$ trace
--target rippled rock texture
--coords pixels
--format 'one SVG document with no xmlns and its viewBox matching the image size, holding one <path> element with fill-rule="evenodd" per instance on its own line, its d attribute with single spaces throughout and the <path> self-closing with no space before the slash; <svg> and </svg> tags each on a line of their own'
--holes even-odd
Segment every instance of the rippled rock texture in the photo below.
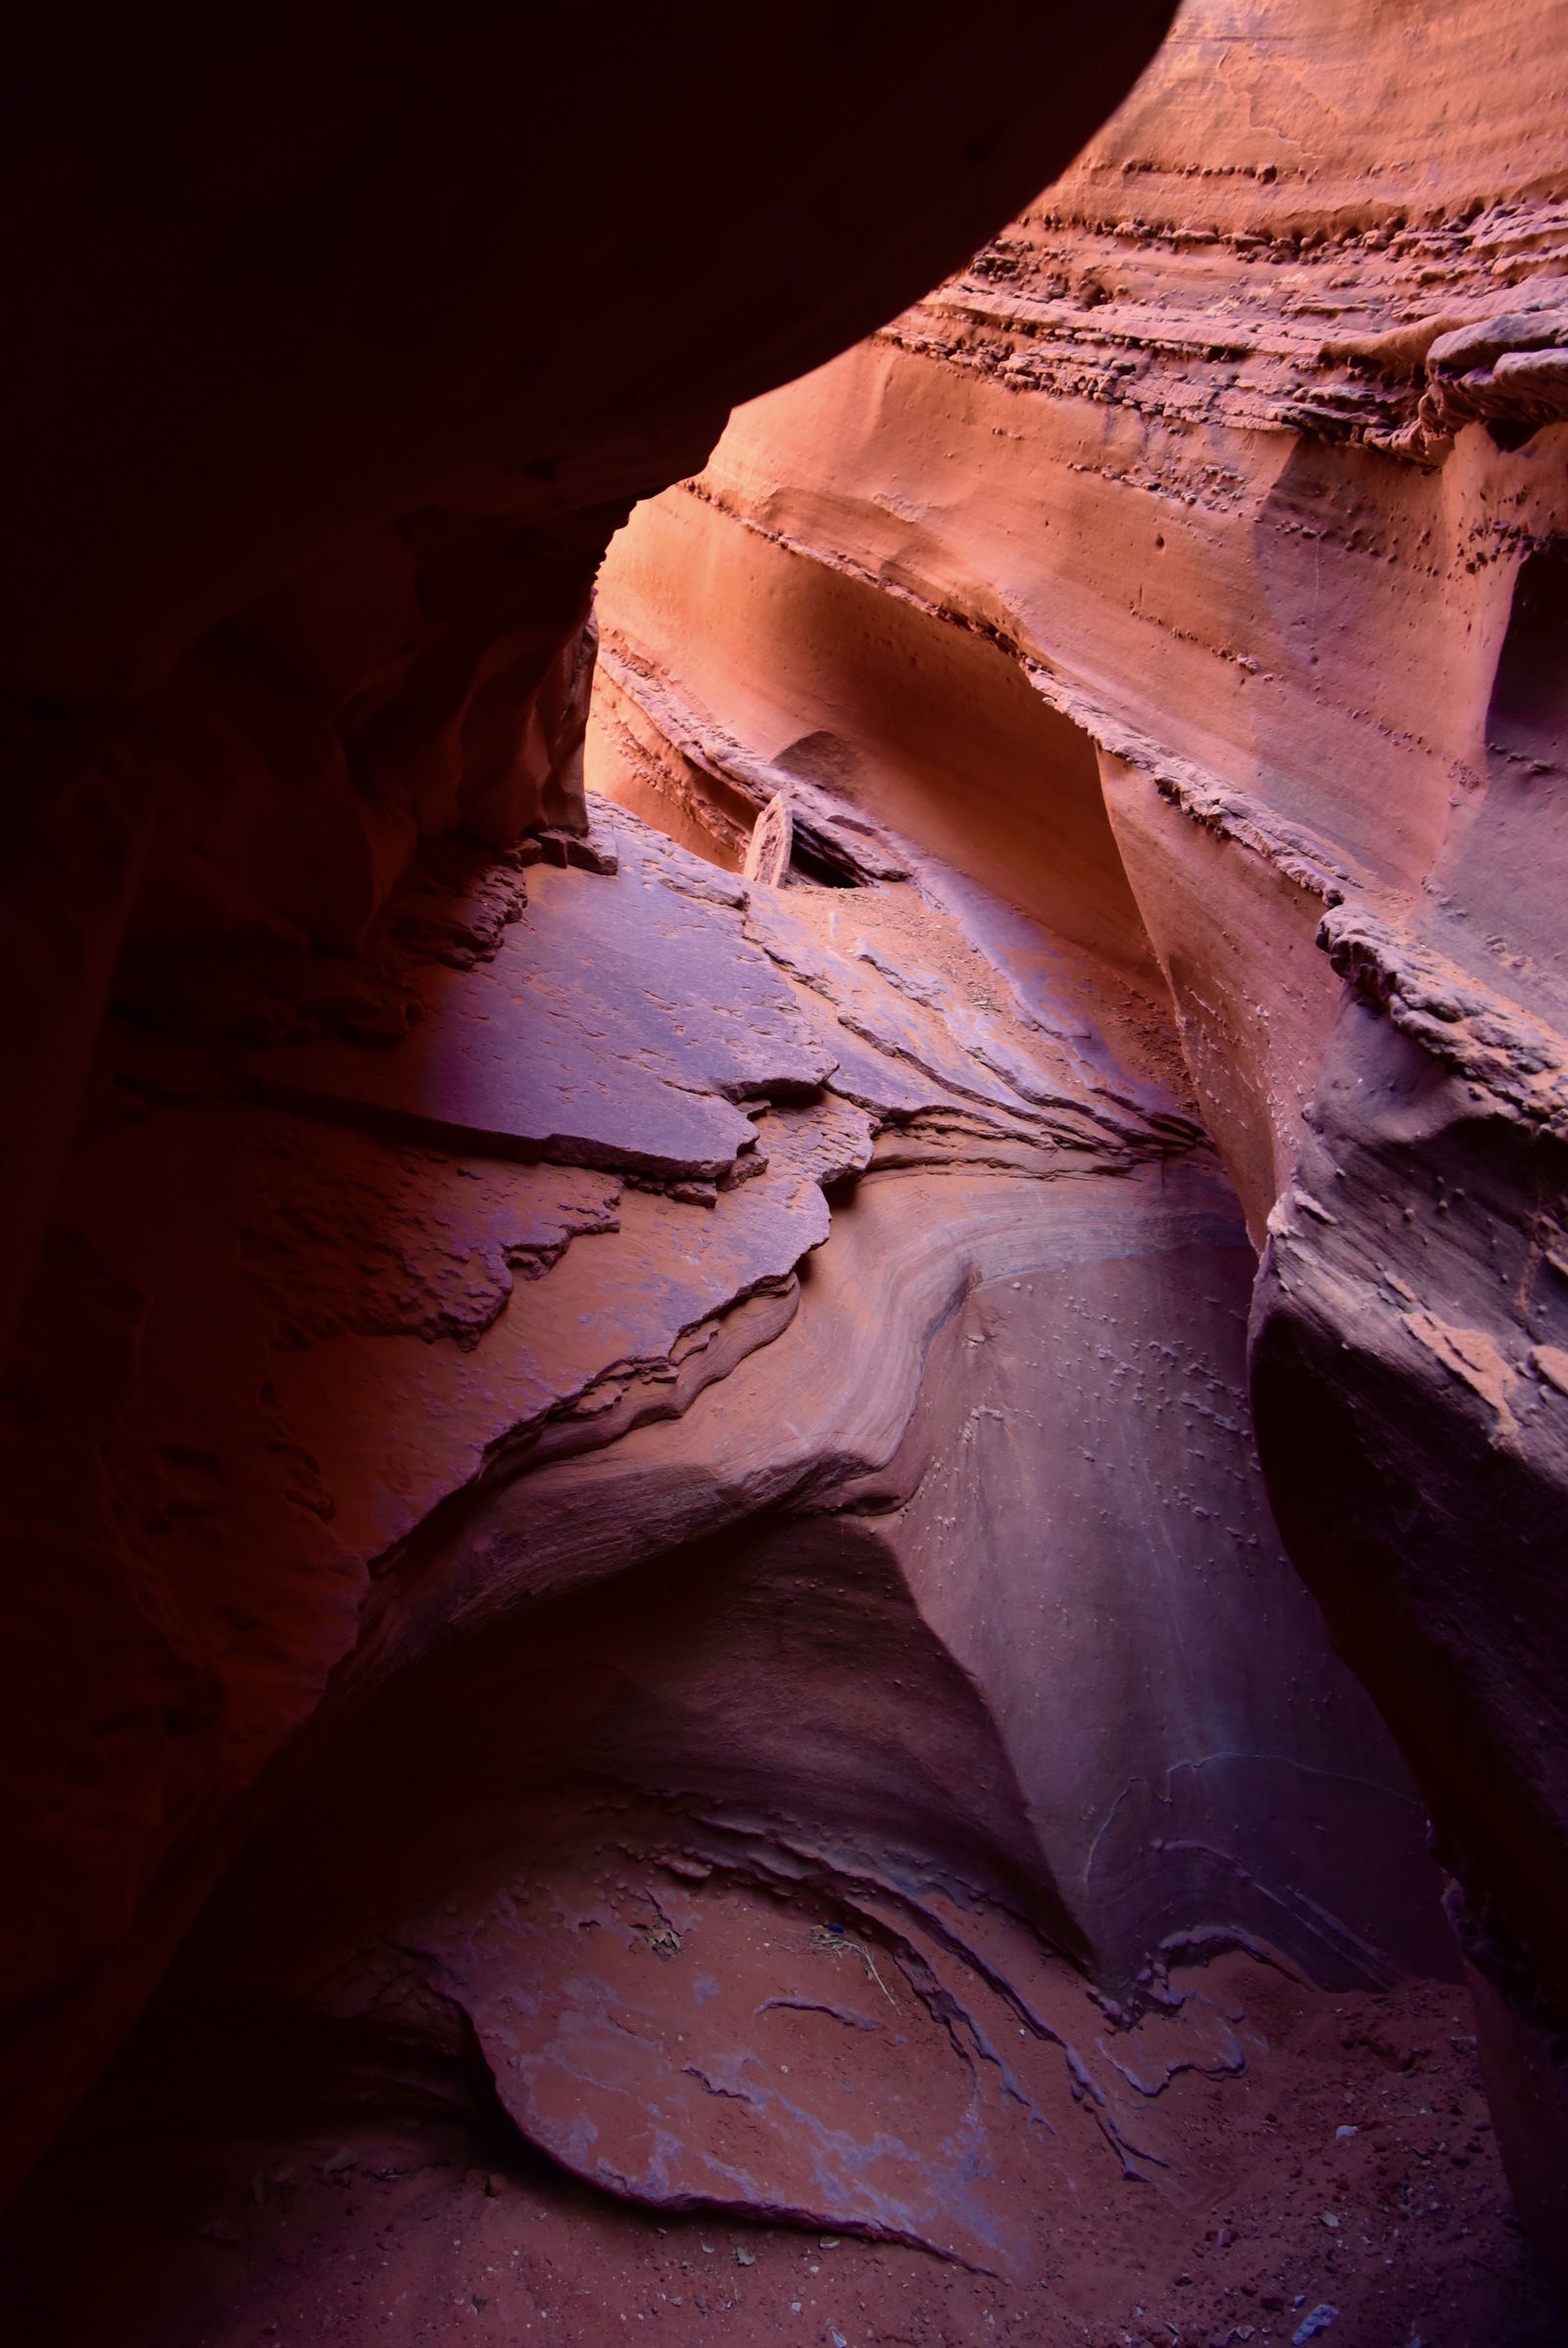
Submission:
<svg viewBox="0 0 1568 2348">
<path fill-rule="evenodd" d="M 1559 377 L 1568 332 L 1568 218 L 1554 107 L 1561 11 L 1457 12 L 1402 29 L 1327 6 L 1236 20 L 1196 6 L 1118 120 L 1061 182 L 961 273 L 853 354 L 736 416 L 705 473 L 642 510 L 612 555 L 600 601 L 608 654 L 589 765 L 629 806 L 665 799 L 727 858 L 738 804 L 801 777 L 808 825 L 824 787 L 950 856 L 1114 972 L 1130 1000 L 1169 992 L 1188 1079 L 1264 1253 L 1251 1312 L 1250 1386 L 1265 1469 L 1287 1546 L 1415 1767 L 1451 1879 L 1449 1908 L 1470 1959 L 1513 2175 L 1544 2241 L 1560 2241 L 1568 1867 L 1561 1567 L 1568 1432 L 1568 1250 L 1561 1232 L 1568 1005 L 1562 969 L 1563 794 L 1568 785 L 1568 434 Z M 1444 76 L 1477 94 L 1431 115 Z"/>
<path fill-rule="evenodd" d="M 1088 27 L 1004 4 L 986 12 L 981 48 L 940 9 L 540 19 L 472 0 L 406 25 L 346 1 L 210 21 L 159 7 L 133 32 L 96 6 L 36 25 L 14 52 L 3 213 L 13 359 L 0 391 L 14 474 L 0 575 L 0 781 L 9 828 L 0 954 L 7 1002 L 0 1329 L 15 1370 L 6 1785 L 16 1825 L 0 2177 L 14 2182 L 116 2043 L 327 1686 L 366 1635 L 368 1559 L 391 1527 L 618 1364 L 688 1393 L 717 1353 L 695 1334 L 731 1305 L 762 1328 L 826 1212 L 774 1148 L 763 1179 L 719 1204 L 620 1196 L 620 1179 L 762 1171 L 746 1105 L 809 1087 L 821 1057 L 752 1005 L 751 1061 L 724 1057 L 725 1017 L 682 1042 L 690 974 L 646 1026 L 594 1028 L 559 932 L 532 1003 L 515 1000 L 506 943 L 532 853 L 572 884 L 596 865 L 582 785 L 596 565 L 634 500 L 702 463 L 733 403 L 821 361 L 952 267 L 1072 153 L 1148 62 L 1169 11 L 1130 0 Z M 510 1288 L 618 1219 L 621 1249 L 598 1255 L 608 1348 L 488 1369 Z M 680 1303 L 659 1295 L 660 1212 L 706 1232 Z M 668 168 L 674 119 L 706 122 L 703 172 Z M 795 144 L 789 174 L 755 129 L 761 89 Z M 377 1400 L 355 1381 L 395 1361 L 421 1364 Z M 707 935 L 673 908 L 656 962 Z M 426 1008 L 442 1067 L 398 1040 Z M 554 1169 L 457 1164 L 463 1147 Z M 303 1142 L 284 1100 L 329 1117 Z M 367 1482 L 330 1489 L 357 1444 Z"/>
<path fill-rule="evenodd" d="M 322 2206 L 386 2188 L 379 2289 L 342 2323 L 549 2334 L 544 2283 L 426 2294 L 437 2217 L 519 2259 L 477 2202 L 802 2229 L 885 2278 L 871 2326 L 915 2341 L 984 2322 L 1055 2348 L 1090 2321 L 1305 2339 L 1350 2311 L 1372 2348 L 1403 2348 L 1440 2279 L 1452 2324 L 1544 2338 L 1504 2226 L 1460 1986 L 1463 1945 L 1505 2158 L 1544 2252 L 1559 2246 L 1565 1968 L 1560 1561 L 1568 1368 L 1558 798 L 1568 758 L 1564 197 L 1552 106 L 1561 12 L 1212 11 L 1200 0 L 1110 130 L 965 268 L 914 299 L 1069 158 L 1153 50 L 1158 7 L 1059 33 L 1034 10 L 638 23 L 614 40 L 460 10 L 423 33 L 273 17 L 255 60 L 188 25 L 92 51 L 101 88 L 36 42 L 25 121 L 64 196 L 8 395 L 31 465 L 8 548 L 9 751 L 24 810 L 7 931 L 21 1151 L 4 1248 L 21 1313 L 1 1436 L 17 1563 L 6 1596 L 8 2183 L 80 2106 L 12 2219 L 7 2267 L 40 2341 L 188 2342 L 332 2330 Z M 126 2285 L 50 2299 L 72 2211 L 117 2198 Z M 747 2306 L 749 2343 L 844 2324 L 805 2284 Z M 616 2304 L 608 2284 L 567 2348 L 685 2306 Z M 912 2271 L 950 2276 L 938 2313 L 894 2312 Z M 405 2186 L 482 2154 L 469 2187 Z"/>
<path fill-rule="evenodd" d="M 346 999 L 249 976 L 242 1019 L 225 1028 L 205 986 L 163 996 L 161 1030 L 118 1020 L 63 1213 L 56 1272 L 101 1366 L 89 1410 L 60 1344 L 14 1425 L 10 1488 L 56 1516 L 61 1603 L 89 1588 L 120 1633 L 79 1657 L 69 1706 L 36 1649 L 33 1902 L 62 1921 L 50 1964 L 79 1968 L 109 1906 L 187 1853 L 189 1910 L 230 1859 L 150 2014 L 22 2213 L 80 2193 L 79 2147 L 136 2128 L 311 2129 L 335 2113 L 419 2132 L 475 2104 L 584 2183 L 658 2209 L 806 2226 L 921 2250 L 1013 2293 L 1050 2285 L 1053 2210 L 1064 2195 L 1148 2194 L 1167 2264 L 1237 2182 L 1171 2084 L 1255 2098 L 1277 2074 L 1275 2002 L 1382 1994 L 1456 1973 L 1415 1793 L 1370 1700 L 1331 1651 L 1275 1531 L 1250 1432 L 1244 1346 L 1254 1259 L 1232 1187 L 1198 1121 L 1156 1073 L 1148 1023 L 1097 1024 L 1092 965 L 915 846 L 850 810 L 848 835 L 896 881 L 745 883 L 603 800 L 590 800 L 592 864 L 443 864 L 445 929 L 395 905 Z M 355 1028 L 369 977 L 411 1014 L 398 1038 Z M 120 1995 L 166 1956 L 143 1908 Z M 48 1796 L 74 1788 L 69 1835 Z"/>
</svg>

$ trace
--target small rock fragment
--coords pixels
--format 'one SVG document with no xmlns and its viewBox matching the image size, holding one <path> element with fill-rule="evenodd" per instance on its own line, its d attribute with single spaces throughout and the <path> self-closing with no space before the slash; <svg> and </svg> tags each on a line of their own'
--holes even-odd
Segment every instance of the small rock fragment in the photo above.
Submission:
<svg viewBox="0 0 1568 2348">
<path fill-rule="evenodd" d="M 765 806 L 754 825 L 743 867 L 744 878 L 753 884 L 772 888 L 780 887 L 789 866 L 793 848 L 793 819 L 790 807 L 782 794 L 776 794 Z"/>
</svg>

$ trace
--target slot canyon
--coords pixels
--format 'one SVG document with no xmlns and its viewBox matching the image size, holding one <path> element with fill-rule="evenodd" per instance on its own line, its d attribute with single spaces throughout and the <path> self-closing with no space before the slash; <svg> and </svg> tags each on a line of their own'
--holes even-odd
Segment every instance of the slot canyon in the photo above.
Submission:
<svg viewBox="0 0 1568 2348">
<path fill-rule="evenodd" d="M 1098 10 L 851 0 L 556 18 L 471 0 L 393 17 L 353 1 L 122 14 L 83 0 L 11 35 L 4 677 L 5 1463 L 0 2331 L 17 2348 L 770 2348 L 1561 2347 L 1568 2269 L 1568 0 L 1109 0 Z"/>
</svg>

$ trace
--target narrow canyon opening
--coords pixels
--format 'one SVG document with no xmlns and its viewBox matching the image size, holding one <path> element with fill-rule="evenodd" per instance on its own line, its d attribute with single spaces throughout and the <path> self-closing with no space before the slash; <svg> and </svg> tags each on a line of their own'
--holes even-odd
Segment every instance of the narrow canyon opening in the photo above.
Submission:
<svg viewBox="0 0 1568 2348">
<path fill-rule="evenodd" d="M 17 428 L 47 495 L 21 499 L 2 755 L 20 814 L 0 943 L 14 983 L 6 1269 L 4 1759 L 14 1925 L 5 1943 L 0 2319 L 29 2348 L 815 2343 L 844 2347 L 1551 2348 L 1568 2213 L 1568 1639 L 1561 1599 L 1568 1410 L 1563 767 L 1568 742 L 1568 164 L 1552 100 L 1567 24 L 1560 4 L 1122 6 L 1094 25 L 865 9 L 615 29 L 581 107 L 517 155 L 516 88 L 581 91 L 579 40 L 463 7 L 414 41 L 279 18 L 256 59 L 170 21 L 142 58 L 96 34 L 81 78 L 42 40 L 23 112 L 38 157 L 78 184 Z M 672 120 L 712 124 L 702 189 L 668 151 Z M 800 144 L 784 175 L 753 120 L 760 89 Z"/>
</svg>

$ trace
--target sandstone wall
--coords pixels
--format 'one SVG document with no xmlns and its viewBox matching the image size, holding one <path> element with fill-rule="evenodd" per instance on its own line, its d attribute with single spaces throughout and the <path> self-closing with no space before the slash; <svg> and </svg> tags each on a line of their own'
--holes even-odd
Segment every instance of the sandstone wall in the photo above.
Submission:
<svg viewBox="0 0 1568 2348">
<path fill-rule="evenodd" d="M 628 11 L 608 42 L 566 19 L 542 24 L 481 0 L 395 27 L 360 0 L 250 12 L 210 25 L 166 5 L 136 34 L 92 1 L 32 30 L 16 53 L 3 214 L 11 336 L 20 355 L 3 384 L 6 446 L 16 454 L 0 590 L 6 799 L 16 823 L 3 971 L 15 1017 L 6 1094 L 31 1145 L 8 1169 L 3 1325 L 18 1308 L 75 1113 L 109 977 L 150 855 L 154 934 L 247 930 L 340 948 L 359 940 L 419 836 L 473 815 L 492 833 L 571 807 L 570 652 L 603 545 L 633 500 L 701 463 L 731 405 L 840 349 L 957 259 L 1081 144 L 1141 70 L 1170 16 L 1164 5 L 1119 9 L 1093 32 L 1006 5 L 987 14 L 978 50 L 946 16 L 872 8 L 773 18 L 694 5 L 674 28 Z M 706 122 L 704 171 L 670 168 L 669 122 Z"/>
<path fill-rule="evenodd" d="M 1564 441 L 1553 12 L 1192 17 L 1106 139 L 964 269 L 872 336 L 1068 158 L 1152 53 L 1164 14 L 1130 8 L 1086 30 L 1009 8 L 549 26 L 463 8 L 414 37 L 347 9 L 235 28 L 49 29 L 22 57 L 11 445 L 28 452 L 0 575 L 15 848 L 3 936 L 17 1121 L 4 1254 L 18 1325 L 7 1394 L 5 2182 L 87 2098 L 11 2236 L 48 2241 L 111 2118 L 135 2166 L 203 2103 L 265 2129 L 283 2094 L 468 2118 L 615 2196 L 847 2229 L 1037 2290 L 1053 2281 L 1057 2212 L 1089 2167 L 1107 2242 L 1146 2205 L 1171 2285 L 1241 2188 L 1232 2119 L 1267 2102 L 1282 1982 L 1298 2018 L 1457 1978 L 1422 1820 L 1434 1815 L 1520 2193 L 1550 2246 L 1563 1938 L 1554 1540 L 1568 1368 L 1554 846 Z"/>
<path fill-rule="evenodd" d="M 446 1361 L 503 1313 L 516 1265 L 541 1272 L 576 1233 L 604 1228 L 615 1184 L 465 1185 L 445 1159 L 320 1156 L 253 1113 L 246 1049 L 344 1037 L 393 1047 L 424 1009 L 423 977 L 493 957 L 524 901 L 517 838 L 592 866 L 581 774 L 594 567 L 632 501 L 702 462 L 730 405 L 841 348 L 957 259 L 1082 143 L 1147 61 L 1169 12 L 1131 5 L 1088 34 L 1030 8 L 988 11 L 985 41 L 1011 59 L 1002 81 L 943 11 L 620 13 L 613 27 L 472 4 L 400 24 L 356 5 L 202 19 L 165 8 L 133 29 L 95 6 L 49 20 L 17 44 L 3 212 L 12 347 L 2 397 L 14 470 L 0 573 L 8 865 L 1 930 L 8 1119 L 0 1327 L 14 1329 L 7 1726 L 16 1922 L 6 1970 L 8 2181 L 20 2175 L 134 2014 L 297 1735 L 364 1635 L 369 1556 L 439 1496 L 439 1474 L 345 1540 L 330 1476 L 265 1364 L 270 1314 L 309 1346 L 327 1331 L 422 1332 Z M 733 1102 L 680 1119 L 668 1024 L 643 1050 L 663 1118 L 646 1146 L 565 1139 L 564 1150 L 708 1182 L 752 1130 Z M 474 1147 L 539 1152 L 604 1068 L 457 1119 Z M 419 1447 L 430 1395 L 359 1394 L 352 1380 L 315 1407 Z M 789 1274 L 815 1224 L 781 1223 L 767 1265 L 719 1273 L 724 1303 Z M 482 1455 L 510 1408 L 479 1402 L 459 1447 Z M 702 171 L 676 164 L 674 121 L 706 122 Z M 327 1255 L 334 1301 L 299 1309 Z M 451 1102 L 397 1129 L 452 1132 Z"/>
<path fill-rule="evenodd" d="M 703 474 L 641 510 L 613 546 L 599 599 L 610 658 L 589 746 L 590 772 L 630 803 L 681 784 L 621 709 L 683 706 L 687 799 L 701 801 L 705 770 L 778 788 L 808 741 L 817 775 L 1037 913 L 1082 954 L 1081 981 L 1124 1026 L 1164 996 L 1179 1031 L 1186 1082 L 1235 1182 L 1261 1253 L 1250 1353 L 1262 1457 L 1290 1550 L 1416 1769 L 1453 1883 L 1449 1907 L 1474 1966 L 1517 2187 L 1546 2239 L 1561 2239 L 1561 2032 L 1568 2022 L 1561 1535 L 1568 1413 L 1568 1255 L 1560 1234 L 1567 1012 L 1560 943 L 1568 648 L 1568 229 L 1560 112 L 1567 23 L 1559 10 L 1227 10 L 1192 7 L 1133 99 L 1070 173 L 960 274 L 852 354 L 737 415 Z"/>
</svg>

